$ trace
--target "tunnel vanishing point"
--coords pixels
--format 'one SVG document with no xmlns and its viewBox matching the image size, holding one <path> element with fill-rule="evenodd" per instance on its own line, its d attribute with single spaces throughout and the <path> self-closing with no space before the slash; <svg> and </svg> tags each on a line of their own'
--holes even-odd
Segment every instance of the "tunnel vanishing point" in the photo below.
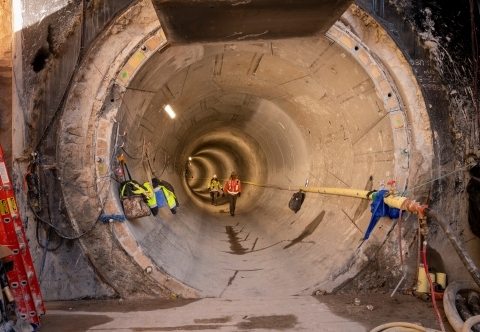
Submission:
<svg viewBox="0 0 480 332">
<path fill-rule="evenodd" d="M 402 222 L 382 217 L 368 240 L 359 248 L 371 218 L 369 200 L 308 192 L 298 214 L 287 208 L 290 196 L 304 186 L 369 190 L 386 188 L 391 180 L 404 195 L 436 209 L 446 218 L 478 267 L 480 241 L 470 230 L 467 213 L 468 157 L 479 154 L 478 71 L 478 3 L 471 1 L 387 1 L 235 1 L 90 0 L 6 1 L 0 4 L 1 29 L 0 36 L 0 137 L 15 183 L 18 202 L 45 300 L 122 297 L 220 297 L 224 298 L 312 294 L 320 289 L 329 293 L 390 292 L 406 274 L 401 289 L 415 288 L 418 268 L 419 223 L 415 214 L 404 214 Z M 176 214 L 162 207 L 158 215 L 124 221 L 119 189 L 120 178 L 114 171 L 122 154 L 132 178 L 142 183 L 156 176 L 173 184 L 180 205 Z M 442 230 L 429 220 L 429 265 L 452 280 L 470 278 Z M 234 218 L 228 214 L 228 201 L 220 196 L 218 207 L 211 205 L 206 183 L 216 173 L 223 185 L 234 170 L 244 185 Z M 35 174 L 34 186 L 23 189 L 25 173 Z M 168 104 L 176 115 L 172 118 L 165 110 Z"/>
</svg>

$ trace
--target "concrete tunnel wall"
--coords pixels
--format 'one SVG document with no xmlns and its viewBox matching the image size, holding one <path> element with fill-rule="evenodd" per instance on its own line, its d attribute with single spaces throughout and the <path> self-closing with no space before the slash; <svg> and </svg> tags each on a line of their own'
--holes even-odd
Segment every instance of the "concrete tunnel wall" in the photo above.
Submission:
<svg viewBox="0 0 480 332">
<path fill-rule="evenodd" d="M 116 183 L 106 184 L 111 154 L 122 143 L 133 178 L 143 182 L 148 178 L 141 154 L 146 147 L 150 152 L 155 173 L 174 184 L 181 205 L 175 216 L 165 207 L 158 215 L 115 224 L 114 233 L 123 249 L 135 261 L 122 268 L 129 272 L 121 278 L 147 278 L 151 283 L 140 290 L 123 289 L 122 296 L 131 296 L 133 292 L 159 293 L 172 292 L 185 296 L 212 296 L 235 297 L 286 294 L 310 294 L 319 288 L 331 292 L 355 276 L 384 241 L 393 223 L 384 219 L 361 249 L 357 249 L 369 221 L 368 205 L 358 199 L 308 194 L 302 209 L 296 215 L 286 207 L 292 192 L 309 180 L 310 185 L 370 189 L 396 177 L 401 189 L 407 182 L 409 157 L 421 153 L 428 159 L 428 143 L 417 129 L 420 122 L 412 125 L 413 141 L 408 130 L 407 115 L 413 105 L 418 109 L 408 117 L 424 118 L 422 101 L 414 91 L 403 90 L 401 85 L 415 86 L 415 81 L 401 57 L 389 62 L 403 95 L 398 93 L 394 81 L 364 43 L 340 24 L 331 29 L 327 37 L 266 42 L 180 46 L 168 46 L 157 21 L 142 25 L 152 9 L 148 6 L 132 6 L 131 23 L 119 34 L 106 32 L 90 56 L 95 65 L 84 65 L 67 101 L 61 129 L 59 157 L 64 163 L 63 178 L 90 186 L 93 171 L 100 200 L 106 214 L 121 213 Z M 206 188 L 209 176 L 217 173 L 224 183 L 231 170 L 236 170 L 245 184 L 234 219 L 227 212 L 227 202 L 222 198 L 218 207 L 209 206 Z M 109 245 L 110 233 L 106 231 L 82 239 L 84 246 L 94 253 L 93 264 L 116 290 L 120 289 L 115 261 L 101 254 Z M 83 229 L 98 212 L 99 200 L 84 198 L 70 186 L 63 186 L 64 195 L 72 220 L 78 229 Z M 169 103 L 178 115 L 171 120 L 162 108 Z M 70 161 L 80 152 L 81 163 Z M 413 144 L 422 144 L 424 149 L 419 153 Z M 116 132 L 127 135 L 117 139 Z M 137 24 L 136 17 L 144 19 Z"/>
<path fill-rule="evenodd" d="M 90 4 L 84 13 L 85 43 L 92 46 L 78 69 L 68 57 L 83 50 L 72 34 L 80 39 L 79 20 L 69 13 L 79 9 L 73 3 L 59 11 L 75 29 L 58 37 L 53 28 L 57 13 L 35 22 L 31 5 L 27 14 L 33 17 L 22 35 L 23 64 L 16 48 L 17 79 L 34 108 L 27 118 L 26 135 L 32 134 L 38 142 L 45 126 L 51 126 L 41 150 L 47 162 L 60 164 L 60 213 L 53 222 L 71 233 L 70 220 L 76 235 L 91 230 L 77 241 L 67 241 L 65 252 L 48 253 L 42 286 L 46 299 L 117 296 L 170 296 L 171 292 L 186 297 L 209 296 L 229 297 L 279 294 L 309 294 L 318 289 L 330 291 L 387 291 L 396 286 L 403 272 L 399 268 L 398 245 L 391 220 L 382 220 L 371 237 L 360 250 L 356 249 L 369 220 L 368 201 L 308 194 L 302 210 L 295 215 L 286 207 L 292 191 L 309 179 L 310 185 L 376 189 L 380 183 L 396 176 L 401 186 L 420 183 L 449 170 L 436 154 L 446 155 L 451 151 L 445 129 L 439 130 L 443 118 L 432 112 L 433 99 L 418 86 L 418 68 L 406 60 L 399 47 L 369 15 L 353 5 L 342 17 L 342 23 L 326 37 L 303 39 L 181 46 L 167 45 L 150 2 L 107 1 Z M 175 185 L 181 205 L 176 216 L 163 208 L 159 216 L 108 225 L 94 223 L 103 207 L 106 214 L 122 214 L 117 183 L 107 177 L 117 133 L 127 132 L 124 148 L 132 175 L 141 182 L 147 178 L 140 158 L 144 139 L 154 160 L 154 172 Z M 214 172 L 224 180 L 234 168 L 243 181 L 267 186 L 246 185 L 234 218 L 229 217 L 224 200 L 217 208 L 209 206 L 205 183 Z M 414 215 L 402 226 L 408 285 L 415 284 L 416 221 Z M 436 262 L 449 261 L 446 272 L 453 279 L 467 276 L 445 239 L 436 231 L 430 244 L 444 256 Z M 55 51 L 43 71 L 34 74 L 29 67 L 36 49 L 36 30 L 47 31 L 48 50 Z M 445 211 L 461 197 L 453 190 L 443 192 L 439 202 L 452 201 L 439 211 Z M 28 145 L 16 130 L 13 150 L 22 157 Z M 60 122 L 55 108 L 62 103 L 60 86 L 65 86 L 69 91 Z M 39 272 L 44 251 L 30 242 Z M 167 117 L 161 107 L 169 102 L 178 114 L 174 121 Z M 461 216 L 456 228 L 468 237 L 466 222 Z M 470 252 L 475 254 L 478 241 L 466 241 Z M 428 191 L 416 190 L 414 198 L 426 199 Z M 131 6 L 103 29 L 114 15 L 127 5 Z M 71 68 L 75 75 L 70 86 L 65 71 Z M 188 155 L 194 158 L 187 170 L 188 180 L 184 178 Z M 18 118 L 24 105 L 15 99 Z M 426 94 L 430 107 L 427 111 L 423 98 Z"/>
</svg>

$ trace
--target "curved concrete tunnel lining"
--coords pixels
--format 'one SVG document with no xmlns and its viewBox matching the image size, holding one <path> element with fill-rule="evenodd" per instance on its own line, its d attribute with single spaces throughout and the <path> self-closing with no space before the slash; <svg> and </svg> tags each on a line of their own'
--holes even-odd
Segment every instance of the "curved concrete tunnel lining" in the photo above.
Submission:
<svg viewBox="0 0 480 332">
<path fill-rule="evenodd" d="M 209 133 L 207 137 L 203 136 L 201 140 L 197 143 L 196 150 L 192 154 L 192 161 L 187 164 L 184 186 L 185 192 L 196 193 L 201 199 L 191 197 L 199 206 L 210 203 L 209 195 L 206 188 L 209 181 L 213 174 L 216 174 L 223 185 L 233 169 L 241 169 L 242 177 L 250 179 L 257 179 L 262 173 L 266 173 L 266 159 L 262 154 L 261 150 L 255 150 L 256 145 L 252 138 L 247 136 L 240 131 L 237 132 L 238 137 L 225 138 L 225 133 L 221 132 Z M 252 202 L 248 205 L 254 206 L 254 202 L 256 195 L 251 196 L 245 196 L 245 201 Z M 252 155 L 257 157 L 252 160 Z M 232 133 L 233 127 L 228 133 Z M 243 135 L 243 140 L 239 140 Z M 209 155 L 214 157 L 208 158 Z"/>
<path fill-rule="evenodd" d="M 250 112 L 251 116 L 235 113 L 231 115 L 227 114 L 220 115 L 223 124 L 217 121 L 212 125 L 215 129 L 201 129 L 206 127 L 201 123 L 197 126 L 199 133 L 195 132 L 195 125 L 189 129 L 189 136 L 195 137 L 198 135 L 202 135 L 201 131 L 206 132 L 213 130 L 218 131 L 223 128 L 227 131 L 228 127 L 235 128 L 240 133 L 235 135 L 235 131 L 226 134 L 227 138 L 243 136 L 242 131 L 257 142 L 257 149 L 261 149 L 267 156 L 268 168 L 268 172 L 262 172 L 262 177 L 258 179 L 258 174 L 251 175 L 243 173 L 242 177 L 252 182 L 281 184 L 277 175 L 285 171 L 288 162 L 287 157 L 292 158 L 292 165 L 289 171 L 293 173 L 296 178 L 291 180 L 299 181 L 301 174 L 297 175 L 296 168 L 296 164 L 307 164 L 306 158 L 307 154 L 305 145 L 301 139 L 301 132 L 292 121 L 289 117 L 284 114 L 279 108 L 267 101 L 260 101 L 258 110 L 254 112 Z M 192 142 L 184 150 L 185 152 L 180 153 L 182 160 L 188 155 L 192 155 L 191 151 L 190 153 Z M 210 120 L 220 120 L 218 115 L 204 118 L 204 122 L 210 122 Z M 266 107 L 262 107 L 261 104 L 271 104 Z M 285 127 L 282 122 L 286 124 Z"/>
<path fill-rule="evenodd" d="M 355 199 L 332 197 L 308 196 L 304 208 L 295 216 L 286 207 L 291 192 L 269 189 L 248 187 L 254 193 L 259 195 L 258 204 L 243 216 L 239 213 L 233 221 L 207 207 L 199 209 L 182 188 L 182 159 L 173 168 L 166 178 L 178 188 L 181 205 L 178 216 L 171 216 L 169 211 L 161 211 L 160 218 L 147 218 L 127 224 L 133 237 L 150 259 L 165 272 L 181 282 L 194 288 L 202 295 L 220 296 L 232 275 L 231 270 L 221 268 L 234 263 L 236 270 L 254 270 L 259 262 L 265 263 L 259 273 L 264 275 L 263 289 L 250 290 L 240 287 L 229 289 L 230 295 L 255 295 L 272 292 L 281 288 L 293 294 L 311 291 L 315 287 L 333 288 L 354 275 L 366 256 L 361 251 L 359 260 L 354 254 L 346 257 L 337 251 L 326 257 L 324 253 L 321 260 L 314 260 L 307 270 L 301 263 L 310 262 L 314 254 L 299 248 L 305 246 L 315 247 L 316 243 L 322 242 L 322 248 L 343 246 L 342 250 L 353 252 L 355 240 L 362 235 L 359 229 L 365 229 L 369 218 L 365 212 L 355 224 L 349 218 L 358 203 Z M 335 146 L 318 148 L 308 129 L 314 121 L 301 112 L 289 112 L 293 122 L 298 124 L 308 153 L 305 172 L 313 172 L 317 182 L 339 186 L 349 185 L 353 187 L 364 186 L 366 179 L 373 173 L 379 177 L 389 172 L 393 173 L 394 158 L 383 162 L 379 157 L 380 167 L 371 164 L 363 174 L 349 174 L 348 184 L 337 177 L 329 161 L 315 159 L 322 169 L 315 168 L 312 162 L 312 156 L 319 155 L 318 151 L 329 152 L 331 157 L 343 151 L 344 172 L 351 172 L 355 154 L 350 150 L 344 149 L 345 141 Z M 252 262 L 246 263 L 229 253 L 224 240 L 218 241 L 220 236 L 228 238 L 225 227 L 236 228 L 235 224 L 247 226 L 252 220 L 259 221 L 266 218 L 256 225 L 253 233 L 257 239 L 268 238 L 256 248 L 252 247 L 247 257 L 252 257 Z M 150 104 L 146 99 L 131 97 L 140 92 L 131 89 L 128 84 L 123 100 L 132 110 L 137 104 L 140 114 L 154 108 L 157 114 L 148 119 L 150 123 L 162 123 L 162 114 L 159 106 L 164 105 L 163 98 L 149 91 Z M 295 246 L 276 251 L 268 249 L 292 242 L 296 236 L 306 230 L 311 223 L 318 226 L 311 243 L 300 243 Z M 387 134 L 383 138 L 390 142 L 380 153 L 393 156 L 393 135 L 387 135 L 392 129 L 388 115 L 385 111 L 382 120 L 374 124 Z M 347 124 L 341 132 L 329 131 L 323 138 L 329 138 L 333 141 L 345 136 Z M 174 141 L 163 145 L 164 152 L 178 151 L 181 146 Z M 187 54 L 194 54 L 199 59 L 203 53 L 198 46 L 192 46 L 193 51 L 183 47 Z M 143 177 L 141 164 L 132 167 L 133 176 Z M 124 128 L 136 128 L 131 120 L 123 122 L 119 119 Z M 160 137 L 164 140 L 175 137 L 164 131 Z M 348 234 L 342 241 L 335 240 L 339 233 Z M 370 143 L 359 140 L 360 151 Z M 278 106 L 292 103 L 288 100 L 276 101 Z M 161 169 L 164 161 L 159 157 L 156 168 Z M 381 230 L 376 236 L 380 242 L 385 233 Z M 298 178 L 303 181 L 306 173 L 299 172 Z M 334 105 L 326 103 L 325 107 L 332 109 Z M 166 130 L 171 122 L 164 120 Z M 240 234 L 240 228 L 233 230 L 236 235 Z M 327 120 L 319 124 L 325 129 Z M 332 117 L 330 111 L 322 117 Z M 342 206 L 346 206 L 346 212 L 338 209 Z M 244 195 L 239 201 L 239 211 L 241 206 Z M 188 243 L 192 236 L 196 243 Z M 206 94 L 196 98 L 210 97 Z M 389 222 L 383 224 L 387 230 Z M 160 148 L 162 141 L 155 145 Z M 318 221 L 319 217 L 328 219 Z M 288 44 L 287 40 L 279 44 Z M 320 263 L 324 271 L 319 270 Z M 162 63 L 169 63 L 167 58 Z M 187 63 L 194 63 L 190 58 Z M 375 246 L 377 241 L 371 240 Z"/>
<path fill-rule="evenodd" d="M 180 212 L 186 216 L 187 222 L 191 222 L 190 218 L 188 214 L 202 215 L 202 219 L 197 219 L 198 229 L 202 229 L 202 232 L 193 232 L 196 234 L 193 238 L 186 233 L 185 227 L 178 227 L 172 232 L 178 234 L 174 237 L 171 232 L 167 239 L 165 230 L 152 227 L 147 235 L 136 237 L 142 247 L 149 248 L 150 257 L 160 265 L 161 264 L 171 274 L 186 284 L 204 292 L 210 295 L 219 296 L 223 296 L 224 288 L 221 293 L 219 285 L 225 285 L 231 277 L 231 271 L 246 270 L 255 270 L 259 271 L 268 270 L 267 274 L 257 279 L 266 280 L 272 280 L 267 275 L 274 275 L 273 279 L 282 279 L 282 281 L 277 281 L 277 286 L 273 287 L 266 287 L 265 282 L 261 282 L 263 290 L 256 289 L 255 291 L 251 292 L 247 289 L 236 290 L 245 296 L 245 292 L 251 295 L 262 294 L 266 291 L 271 292 L 282 284 L 282 288 L 290 292 L 295 293 L 304 291 L 309 288 L 314 284 L 309 278 L 320 280 L 323 279 L 318 275 L 319 271 L 312 268 L 309 272 L 303 271 L 299 258 L 304 254 L 296 254 L 285 255 L 283 251 L 275 252 L 274 247 L 277 247 L 285 241 L 290 241 L 294 238 L 285 238 L 284 232 L 278 232 L 278 227 L 270 225 L 271 221 L 267 220 L 274 220 L 278 221 L 279 216 L 274 211 L 281 211 L 283 216 L 285 212 L 285 204 L 277 204 L 270 206 L 267 202 L 267 198 L 257 200 L 260 204 L 251 208 L 250 212 L 247 211 L 240 214 L 237 213 L 236 226 L 229 220 L 222 220 L 217 217 L 211 217 L 209 209 L 203 208 L 199 211 L 194 211 L 194 207 L 190 204 L 186 203 L 186 208 L 191 210 L 188 213 Z M 240 252 L 245 254 L 250 251 L 249 256 L 257 256 L 248 264 L 244 264 L 240 259 L 228 257 L 236 252 L 226 252 L 223 250 L 223 254 L 217 252 L 220 246 L 212 246 L 206 245 L 204 239 L 209 239 L 213 242 L 217 241 L 218 234 L 223 227 L 228 228 L 230 241 L 240 241 L 239 235 L 245 227 L 251 227 L 248 234 L 252 233 L 256 235 L 255 240 L 251 239 L 253 243 L 251 249 L 243 248 Z M 283 179 L 281 175 L 290 173 L 292 172 L 285 172 L 284 152 L 288 152 L 291 147 L 288 143 L 288 138 L 281 144 L 279 141 L 281 135 L 268 142 L 268 138 L 263 140 L 268 143 L 262 145 L 266 145 L 271 151 L 278 151 L 278 154 L 273 153 L 273 158 L 269 158 L 267 153 L 268 164 L 276 166 L 277 170 L 272 178 L 268 177 L 267 184 L 271 180 L 281 182 L 278 184 L 292 184 L 290 179 L 288 182 Z M 232 107 L 235 120 L 244 120 L 244 126 L 240 125 L 248 133 L 250 129 L 254 132 L 261 132 L 262 129 L 276 127 L 278 126 L 277 122 L 272 122 L 272 117 L 273 113 L 267 114 L 260 113 L 260 121 L 255 120 L 256 111 L 249 116 L 244 114 L 244 119 L 240 116 L 236 115 L 235 110 L 238 114 L 238 108 Z M 183 132 L 190 142 L 195 141 L 195 130 L 189 130 L 195 126 L 196 122 L 192 124 L 191 118 L 182 118 L 183 126 L 177 133 Z M 264 243 L 260 244 L 262 250 L 265 248 L 274 253 L 264 254 L 266 253 L 258 254 L 254 249 L 260 236 L 263 236 Z M 346 231 L 351 236 L 361 237 L 361 234 L 353 234 L 359 231 L 349 223 L 345 223 Z M 203 100 L 207 97 L 211 97 L 212 93 L 202 92 L 202 87 L 206 86 L 208 91 L 212 84 L 202 84 L 198 87 L 199 93 Z M 325 210 L 315 212 L 317 216 L 311 222 L 317 227 L 325 214 Z M 331 260 L 326 264 L 337 264 L 350 266 L 352 264 L 346 262 L 345 258 L 351 261 L 352 257 L 344 257 L 335 262 Z M 183 115 L 182 110 L 178 105 L 184 105 L 181 101 L 168 101 L 174 108 L 178 110 L 179 118 Z M 330 211 L 327 216 L 342 220 L 348 221 L 345 216 L 341 217 L 331 212 L 338 209 L 332 206 Z M 199 131 L 203 130 L 208 131 L 212 127 L 219 127 L 213 125 L 217 123 L 208 122 L 208 124 L 203 124 L 203 127 L 199 127 Z M 282 196 L 277 194 L 260 189 L 258 194 L 262 194 L 266 197 L 273 195 L 278 196 Z M 229 116 L 228 111 L 228 103 L 225 113 L 221 110 L 219 116 L 223 121 L 223 117 Z M 259 224 L 254 227 L 246 223 L 247 220 L 257 220 Z M 158 239 L 162 244 L 153 249 L 151 245 L 155 242 L 152 238 Z M 277 134 L 275 129 L 266 129 L 267 135 L 272 136 Z M 271 98 L 273 94 L 270 87 L 267 92 L 267 98 Z M 332 276 L 324 274 L 324 283 L 328 283 L 328 279 Z M 244 86 L 240 84 L 239 92 L 246 92 Z M 302 271 L 303 280 L 299 283 L 299 271 Z M 242 200 L 239 200 L 238 210 L 242 211 Z M 278 107 L 274 107 L 278 114 L 284 114 Z M 189 78 L 184 77 L 184 85 L 188 85 Z M 177 248 L 188 248 L 190 250 L 184 250 L 181 254 Z M 244 197 L 249 194 L 248 186 L 245 190 Z M 228 74 L 237 79 L 236 72 Z M 195 143 L 191 143 L 192 151 L 196 148 Z M 288 202 L 289 192 L 284 199 L 284 202 Z M 332 248 L 337 241 L 331 242 L 329 247 Z M 252 61 L 250 55 L 245 57 L 250 62 Z M 176 134 L 173 131 L 172 134 L 163 136 L 171 137 Z M 262 93 L 263 89 L 258 89 L 257 95 Z M 286 271 L 298 271 L 291 275 Z M 249 79 L 245 85 L 250 84 L 253 80 Z M 200 253 L 201 259 L 193 253 Z M 182 269 L 177 264 L 186 265 Z M 169 85 L 169 81 L 167 80 L 164 87 Z M 211 112 L 218 114 L 218 109 Z M 187 153 L 194 157 L 195 153 Z M 233 225 L 225 227 L 225 223 Z M 164 105 L 167 101 L 157 104 Z M 269 122 L 275 123 L 272 125 L 268 126 Z M 286 270 L 284 265 L 290 265 Z M 224 92 L 223 89 L 220 92 L 221 96 Z M 148 118 L 148 111 L 144 116 Z M 328 206 L 328 202 L 324 202 L 325 206 Z M 287 245 L 283 249 L 291 248 Z M 267 264 L 267 268 L 260 267 Z M 202 79 L 205 80 L 205 75 L 202 75 Z M 240 227 L 243 221 L 246 224 Z M 203 111 L 208 110 L 207 105 Z M 175 237 L 175 242 L 170 238 Z M 199 240 L 202 245 L 197 245 Z M 180 143 L 176 147 L 181 148 Z M 342 272 L 348 275 L 348 271 Z M 204 63 L 209 61 L 200 60 Z M 228 82 L 227 85 L 232 85 L 232 83 Z M 332 251 L 329 255 L 334 256 Z M 308 178 L 304 172 L 303 176 Z M 224 267 L 229 265 L 230 269 Z M 201 114 L 196 113 L 200 117 L 201 119 Z M 283 276 L 278 277 L 277 273 Z M 238 84 L 238 80 L 233 85 Z M 161 113 L 165 119 L 165 114 Z M 294 176 L 294 181 L 298 181 Z M 275 200 L 272 196 L 270 200 Z M 293 224 L 295 220 L 289 222 Z M 176 248 L 172 253 L 172 248 Z M 214 274 L 215 278 L 211 281 Z M 170 262 L 176 262 L 174 265 Z M 278 270 L 273 273 L 272 270 Z M 294 151 L 298 152 L 299 148 Z M 306 225 L 305 230 L 309 227 Z M 131 80 L 135 81 L 135 77 Z M 185 160 L 185 156 L 181 159 Z M 262 215 L 261 219 L 258 215 Z M 292 283 L 296 285 L 292 287 Z M 216 67 L 219 64 L 215 63 Z M 212 70 L 215 74 L 215 69 Z M 390 139 L 393 139 L 390 134 Z M 299 143 L 302 143 L 302 138 Z M 171 49 L 173 53 L 174 48 Z M 236 101 L 237 98 L 232 99 Z M 150 106 L 149 110 L 153 108 Z M 227 135 L 231 133 L 226 132 Z M 201 240 L 198 239 L 200 235 Z M 245 242 L 250 241 L 246 239 Z M 306 158 L 307 154 L 303 157 Z M 159 87 L 157 90 L 161 90 Z M 156 111 L 158 112 L 158 106 Z M 227 272 L 224 271 L 226 268 Z M 257 104 L 262 104 L 262 102 Z M 387 115 L 387 120 L 389 120 Z"/>
</svg>

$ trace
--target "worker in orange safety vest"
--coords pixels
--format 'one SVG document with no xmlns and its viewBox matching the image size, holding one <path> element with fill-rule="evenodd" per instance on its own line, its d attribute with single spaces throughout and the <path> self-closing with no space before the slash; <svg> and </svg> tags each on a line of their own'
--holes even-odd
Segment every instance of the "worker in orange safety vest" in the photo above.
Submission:
<svg viewBox="0 0 480 332">
<path fill-rule="evenodd" d="M 222 196 L 228 195 L 228 198 L 230 206 L 230 212 L 231 216 L 234 216 L 237 197 L 240 197 L 242 189 L 241 184 L 241 182 L 238 178 L 237 180 L 237 176 L 236 172 L 232 172 L 230 177 L 229 179 L 224 186 L 223 190 L 223 194 Z"/>
</svg>

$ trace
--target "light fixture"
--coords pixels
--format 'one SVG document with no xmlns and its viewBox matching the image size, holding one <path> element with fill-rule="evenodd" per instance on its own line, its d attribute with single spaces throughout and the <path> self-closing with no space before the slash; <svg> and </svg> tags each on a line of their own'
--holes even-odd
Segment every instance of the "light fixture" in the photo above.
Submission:
<svg viewBox="0 0 480 332">
<path fill-rule="evenodd" d="M 189 157 L 188 160 L 191 161 L 192 159 L 192 157 Z"/>
<path fill-rule="evenodd" d="M 167 104 L 167 105 L 164 106 L 164 109 L 172 119 L 175 118 L 175 113 L 171 107 L 171 106 Z"/>
</svg>

